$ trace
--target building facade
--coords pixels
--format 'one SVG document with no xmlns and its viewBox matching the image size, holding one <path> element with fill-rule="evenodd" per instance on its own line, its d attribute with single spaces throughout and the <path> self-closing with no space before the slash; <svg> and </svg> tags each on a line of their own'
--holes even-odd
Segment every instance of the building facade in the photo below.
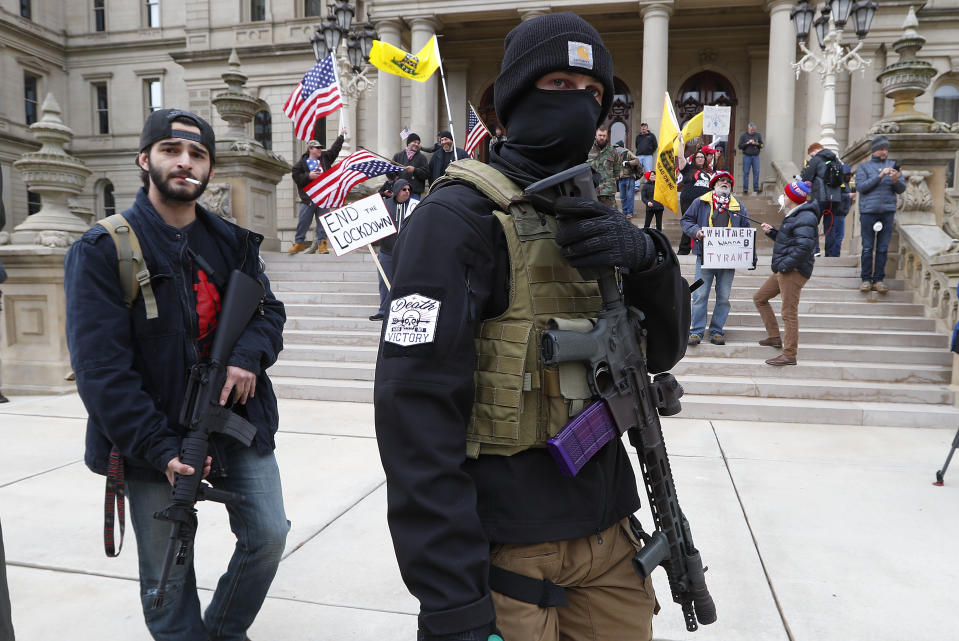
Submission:
<svg viewBox="0 0 959 641">
<path fill-rule="evenodd" d="M 75 134 L 70 152 L 94 172 L 76 203 L 101 217 L 128 206 L 141 183 L 133 161 L 143 120 L 152 108 L 183 107 L 208 118 L 219 134 L 228 128 L 217 116 L 210 99 L 225 88 L 221 75 L 234 48 L 249 79 L 245 88 L 263 105 L 248 134 L 292 163 L 306 150 L 281 108 L 292 89 L 314 61 L 309 39 L 328 10 L 322 0 L 0 0 L 0 166 L 8 232 L 40 206 L 11 163 L 39 146 L 28 130 L 46 93 L 53 93 L 63 109 L 63 120 Z M 447 80 L 454 135 L 460 145 L 465 133 L 467 103 L 472 103 L 491 129 L 496 124 L 492 88 L 501 62 L 504 36 L 520 21 L 548 12 L 576 10 L 598 28 L 614 57 L 617 92 L 610 121 L 613 141 L 623 139 L 630 147 L 642 121 L 658 134 L 665 90 L 669 92 L 681 121 L 709 103 L 732 106 L 730 152 L 749 122 L 755 122 L 765 138 L 762 179 L 772 180 L 772 161 L 803 163 L 807 144 L 818 139 L 822 84 L 817 73 L 796 76 L 791 65 L 799 56 L 790 15 L 792 0 L 633 0 L 489 0 L 481 4 L 454 0 L 359 0 L 356 21 L 370 17 L 381 40 L 415 52 L 437 34 Z M 919 54 L 937 70 L 929 90 L 917 100 L 918 109 L 950 124 L 959 119 L 959 0 L 931 0 L 920 4 L 897 0 L 883 0 L 861 52 L 872 63 L 864 72 L 838 74 L 836 138 L 842 149 L 863 137 L 871 125 L 892 109 L 876 81 L 876 74 L 896 58 L 889 45 L 899 37 L 910 6 L 915 6 L 926 45 Z M 365 72 L 376 84 L 348 101 L 342 119 L 350 128 L 348 146 L 362 145 L 389 157 L 401 148 L 400 131 L 408 127 L 429 144 L 437 130 L 447 128 L 448 114 L 438 75 L 423 84 L 369 69 Z M 279 184 L 277 222 L 280 239 L 291 240 L 296 214 L 295 189 L 289 176 Z M 331 142 L 342 122 L 333 115 L 318 134 Z M 742 165 L 733 153 L 728 161 L 738 178 Z M 851 28 L 844 41 L 855 42 Z"/>
</svg>

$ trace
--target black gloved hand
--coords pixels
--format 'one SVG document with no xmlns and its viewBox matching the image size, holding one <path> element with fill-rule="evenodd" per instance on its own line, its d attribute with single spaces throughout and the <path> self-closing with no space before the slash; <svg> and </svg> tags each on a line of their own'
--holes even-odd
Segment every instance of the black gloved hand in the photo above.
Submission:
<svg viewBox="0 0 959 641">
<path fill-rule="evenodd" d="M 560 228 L 556 239 L 561 248 L 562 255 L 576 268 L 605 268 L 617 266 L 637 273 L 649 268 L 655 260 L 655 248 L 649 236 L 641 229 L 633 225 L 622 213 L 597 201 L 571 197 L 559 197 L 554 204 L 554 209 Z"/>
</svg>

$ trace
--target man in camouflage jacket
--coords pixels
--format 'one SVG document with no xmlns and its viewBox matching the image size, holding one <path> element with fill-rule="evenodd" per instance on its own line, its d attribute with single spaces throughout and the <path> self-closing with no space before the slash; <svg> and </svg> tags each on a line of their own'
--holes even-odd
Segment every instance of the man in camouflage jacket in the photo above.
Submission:
<svg viewBox="0 0 959 641">
<path fill-rule="evenodd" d="M 596 132 L 595 140 L 588 156 L 588 163 L 599 174 L 601 179 L 597 189 L 598 201 L 615 208 L 615 195 L 617 191 L 618 155 L 615 149 L 609 143 L 609 132 L 607 128 L 601 126 Z"/>
</svg>

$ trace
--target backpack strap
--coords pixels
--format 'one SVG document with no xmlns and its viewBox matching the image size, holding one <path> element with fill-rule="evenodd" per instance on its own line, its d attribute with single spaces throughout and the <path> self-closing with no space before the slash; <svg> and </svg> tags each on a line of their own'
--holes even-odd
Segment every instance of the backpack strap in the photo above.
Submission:
<svg viewBox="0 0 959 641">
<path fill-rule="evenodd" d="M 450 164 L 446 169 L 446 173 L 430 186 L 430 192 L 443 183 L 453 180 L 459 180 L 464 181 L 472 185 L 485 196 L 491 199 L 502 211 L 507 212 L 514 199 L 522 195 L 522 191 L 514 182 L 498 171 L 479 161 L 471 159 L 464 159 Z"/>
<path fill-rule="evenodd" d="M 146 319 L 154 319 L 158 317 L 158 310 L 156 300 L 152 288 L 150 276 L 138 239 L 134 230 L 122 214 L 117 213 L 97 222 L 107 230 L 114 242 L 117 251 L 119 276 L 124 295 L 124 304 L 129 310 L 137 296 L 138 292 L 142 290 L 146 311 Z"/>
</svg>

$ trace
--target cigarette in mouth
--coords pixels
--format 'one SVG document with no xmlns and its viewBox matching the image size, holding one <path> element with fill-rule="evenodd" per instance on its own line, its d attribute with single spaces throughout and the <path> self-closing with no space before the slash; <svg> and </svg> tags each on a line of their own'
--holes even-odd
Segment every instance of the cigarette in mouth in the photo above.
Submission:
<svg viewBox="0 0 959 641">
<path fill-rule="evenodd" d="M 185 177 L 184 179 L 189 182 L 195 185 L 202 185 L 201 181 L 195 179 L 190 177 Z"/>
</svg>

